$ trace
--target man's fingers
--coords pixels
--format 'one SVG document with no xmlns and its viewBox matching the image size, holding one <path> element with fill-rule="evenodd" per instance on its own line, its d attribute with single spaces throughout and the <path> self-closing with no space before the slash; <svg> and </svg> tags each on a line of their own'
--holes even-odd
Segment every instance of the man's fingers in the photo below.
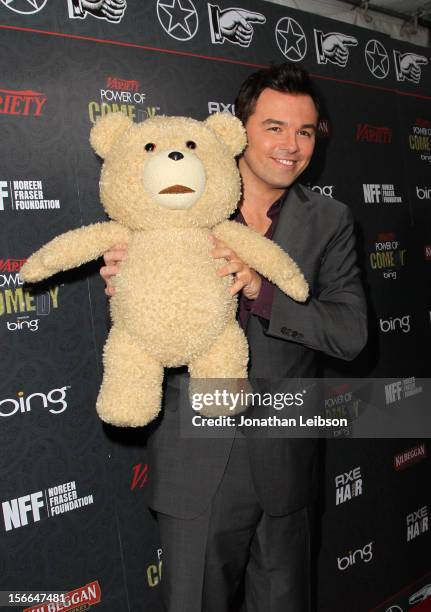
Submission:
<svg viewBox="0 0 431 612">
<path fill-rule="evenodd" d="M 223 258 L 229 260 L 235 259 L 238 257 L 237 256 L 234 251 L 233 251 L 228 247 L 216 247 L 210 251 L 210 255 L 215 259 L 219 259 Z"/>
<path fill-rule="evenodd" d="M 217 275 L 220 276 L 225 276 L 231 274 L 236 274 L 244 270 L 244 265 L 242 262 L 238 261 L 230 261 L 229 263 L 222 267 L 217 270 Z"/>
<path fill-rule="evenodd" d="M 120 271 L 120 269 L 118 265 L 113 264 L 102 267 L 100 270 L 100 274 L 105 281 L 110 281 L 111 277 L 117 275 Z"/>
<path fill-rule="evenodd" d="M 259 13 L 242 9 L 238 9 L 238 14 L 239 14 L 245 19 L 249 22 L 254 23 L 265 23 L 267 18 L 263 15 Z"/>
<path fill-rule="evenodd" d="M 358 41 L 355 37 L 347 35 L 343 35 L 339 34 L 338 37 L 339 41 L 345 45 L 354 46 L 358 45 Z"/>
<path fill-rule="evenodd" d="M 244 288 L 246 284 L 247 284 L 245 280 L 238 278 L 237 277 L 235 281 L 233 284 L 230 288 L 230 292 L 232 296 L 236 294 Z"/>
<path fill-rule="evenodd" d="M 111 249 L 104 254 L 104 258 L 105 264 L 115 263 L 118 262 L 123 261 L 127 253 L 127 245 L 117 245 Z"/>
</svg>

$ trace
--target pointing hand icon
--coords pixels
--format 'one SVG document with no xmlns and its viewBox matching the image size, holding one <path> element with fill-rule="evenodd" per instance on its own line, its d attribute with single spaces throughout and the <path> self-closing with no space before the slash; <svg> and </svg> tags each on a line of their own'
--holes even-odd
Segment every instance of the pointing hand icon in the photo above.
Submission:
<svg viewBox="0 0 431 612">
<path fill-rule="evenodd" d="M 210 19 L 211 34 L 213 43 L 223 43 L 225 39 L 232 43 L 247 47 L 250 45 L 254 32 L 252 24 L 262 24 L 266 22 L 266 18 L 263 14 L 239 8 L 230 8 L 222 10 L 216 5 L 208 4 Z"/>
</svg>

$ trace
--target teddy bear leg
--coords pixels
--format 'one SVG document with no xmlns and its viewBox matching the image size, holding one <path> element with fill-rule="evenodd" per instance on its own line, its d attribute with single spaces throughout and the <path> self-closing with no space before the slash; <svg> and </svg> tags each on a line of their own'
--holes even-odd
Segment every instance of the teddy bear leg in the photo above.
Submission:
<svg viewBox="0 0 431 612">
<path fill-rule="evenodd" d="M 244 411 L 247 407 L 238 401 L 233 405 L 230 399 L 230 394 L 237 396 L 252 391 L 247 379 L 248 345 L 244 333 L 235 320 L 227 326 L 208 351 L 189 364 L 189 370 L 191 378 L 189 391 L 190 397 L 196 393 L 206 393 L 213 394 L 215 398 L 218 398 L 213 406 L 207 406 L 201 409 L 200 413 L 205 416 L 233 415 Z M 226 398 L 221 406 L 220 397 Z"/>
<path fill-rule="evenodd" d="M 138 342 L 128 333 L 113 326 L 111 330 L 104 349 L 104 375 L 96 406 L 97 411 L 101 419 L 106 422 L 118 426 L 131 426 L 135 427 L 146 425 L 154 419 L 160 410 L 163 374 L 163 366 L 149 354 L 145 352 Z"/>
</svg>

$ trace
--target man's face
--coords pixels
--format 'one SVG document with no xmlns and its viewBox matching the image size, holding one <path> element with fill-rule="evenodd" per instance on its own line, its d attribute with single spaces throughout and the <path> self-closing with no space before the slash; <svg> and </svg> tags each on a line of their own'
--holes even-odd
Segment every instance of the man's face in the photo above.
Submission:
<svg viewBox="0 0 431 612">
<path fill-rule="evenodd" d="M 283 189 L 291 185 L 306 168 L 310 161 L 314 150 L 318 116 L 316 108 L 311 97 L 307 95 L 283 93 L 267 88 L 262 91 L 256 103 L 255 111 L 250 116 L 245 126 L 247 131 L 248 145 L 240 161 L 240 169 L 245 183 L 252 181 L 257 186 Z"/>
</svg>

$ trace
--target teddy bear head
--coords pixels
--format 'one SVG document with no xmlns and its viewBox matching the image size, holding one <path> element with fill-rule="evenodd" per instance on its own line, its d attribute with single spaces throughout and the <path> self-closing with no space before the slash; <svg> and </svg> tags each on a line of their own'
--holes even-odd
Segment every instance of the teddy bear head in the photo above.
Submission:
<svg viewBox="0 0 431 612">
<path fill-rule="evenodd" d="M 103 206 L 111 218 L 134 230 L 194 227 L 212 227 L 230 216 L 236 207 L 240 196 L 241 184 L 235 157 L 241 153 L 246 144 L 245 131 L 240 121 L 228 113 L 211 115 L 207 120 L 202 122 L 190 118 L 157 116 L 138 124 L 134 123 L 122 113 L 111 113 L 99 119 L 91 130 L 90 141 L 96 153 L 104 159 L 100 182 L 100 193 Z"/>
</svg>

